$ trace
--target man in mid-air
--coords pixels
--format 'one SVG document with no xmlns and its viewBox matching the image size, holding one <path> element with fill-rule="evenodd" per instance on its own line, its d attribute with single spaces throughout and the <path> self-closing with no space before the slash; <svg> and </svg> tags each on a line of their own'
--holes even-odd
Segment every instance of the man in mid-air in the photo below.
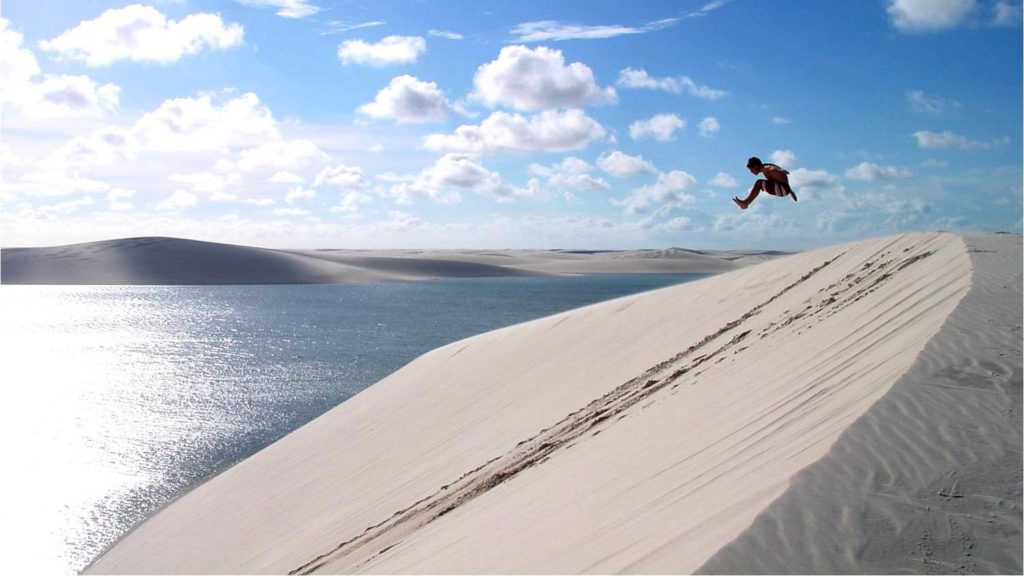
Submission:
<svg viewBox="0 0 1024 576">
<path fill-rule="evenodd" d="M 747 167 L 753 175 L 763 174 L 766 178 L 757 180 L 746 198 L 742 200 L 735 196 L 733 200 L 740 208 L 745 210 L 762 191 L 774 196 L 782 197 L 791 196 L 793 200 L 797 202 L 797 197 L 790 186 L 787 177 L 789 172 L 774 164 L 764 163 L 757 157 L 752 157 L 748 160 Z"/>
</svg>

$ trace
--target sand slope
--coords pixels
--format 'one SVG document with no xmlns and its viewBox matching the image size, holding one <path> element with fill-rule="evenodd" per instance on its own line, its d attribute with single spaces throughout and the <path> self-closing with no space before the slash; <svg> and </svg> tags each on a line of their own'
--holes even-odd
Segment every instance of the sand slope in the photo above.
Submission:
<svg viewBox="0 0 1024 576">
<path fill-rule="evenodd" d="M 1021 573 L 1022 399 L 1022 324 L 1021 237 L 1017 235 L 967 236 L 974 277 L 971 290 L 917 359 L 912 368 L 898 380 L 889 393 L 843 434 L 827 456 L 799 473 L 784 496 L 772 504 L 742 536 L 714 556 L 699 571 L 706 573 Z"/>
<path fill-rule="evenodd" d="M 443 250 L 277 250 L 163 237 L 145 237 L 42 248 L 9 248 L 0 250 L 0 281 L 6 284 L 126 284 L 130 285 L 358 283 L 452 278 L 594 273 L 714 273 L 732 270 L 780 255 L 775 252 L 714 251 L 706 252 L 680 249 L 616 251 L 513 250 L 497 251 Z"/>
<path fill-rule="evenodd" d="M 737 538 L 740 561 L 726 566 L 760 570 L 762 565 L 745 563 L 749 527 L 801 485 L 799 472 L 828 455 L 843 465 L 825 469 L 824 482 L 846 482 L 846 460 L 865 460 L 861 446 L 852 457 L 834 456 L 831 446 L 906 374 L 970 289 L 1000 283 L 1017 287 L 993 297 L 1021 297 L 1019 268 L 973 275 L 969 253 L 960 237 L 944 234 L 914 234 L 866 241 L 792 256 L 689 284 L 607 302 L 478 336 L 432 351 L 327 414 L 188 494 L 134 531 L 95 563 L 90 572 L 256 573 L 375 572 L 379 573 L 638 572 L 692 572 Z M 1016 552 L 992 554 L 1000 566 L 1020 564 L 1020 494 L 1006 496 L 989 528 L 1018 543 Z M 1020 469 L 1020 327 L 1015 360 L 1010 349 L 1007 390 L 1016 389 L 1017 426 L 1008 432 L 972 422 L 974 435 L 1009 434 L 1009 465 Z M 819 544 L 782 536 L 794 554 L 850 555 L 848 548 L 888 536 L 861 531 L 850 545 Z M 934 478 L 912 474 L 904 482 L 913 489 L 929 490 Z M 940 348 L 940 354 L 971 368 L 962 348 Z M 901 502 L 886 507 L 897 518 L 909 518 Z M 877 416 L 884 422 L 905 419 L 897 410 Z M 995 251 L 1020 250 L 1020 236 Z M 977 418 L 970 405 L 956 408 L 965 419 Z M 931 416 L 920 414 L 911 426 L 922 427 Z M 1014 483 L 1000 476 L 988 480 L 1003 487 Z"/>
</svg>

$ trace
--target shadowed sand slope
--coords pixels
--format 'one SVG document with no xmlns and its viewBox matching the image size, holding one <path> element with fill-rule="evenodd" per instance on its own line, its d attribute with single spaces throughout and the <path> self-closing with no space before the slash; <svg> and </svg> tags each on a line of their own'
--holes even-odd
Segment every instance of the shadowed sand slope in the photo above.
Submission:
<svg viewBox="0 0 1024 576">
<path fill-rule="evenodd" d="M 663 250 L 600 251 L 526 250 L 488 251 L 454 250 L 411 251 L 407 250 L 276 250 L 162 237 L 124 239 L 44 248 L 11 248 L 0 250 L 0 281 L 6 284 L 125 284 L 130 285 L 355 283 L 453 278 L 609 273 L 715 273 L 732 270 L 779 256 L 778 252 Z"/>
<path fill-rule="evenodd" d="M 740 535 L 788 489 L 797 473 L 828 455 L 833 444 L 905 375 L 971 287 L 994 282 L 1020 285 L 1019 269 L 976 277 L 963 239 L 949 234 L 913 234 L 870 240 L 791 256 L 693 283 L 610 301 L 466 339 L 430 352 L 316 420 L 186 495 L 132 532 L 91 566 L 90 572 L 150 573 L 461 573 L 692 572 Z M 1020 532 L 1020 497 L 1006 499 L 1011 521 L 999 529 Z M 961 349 L 948 349 L 966 370 L 972 368 Z M 923 491 L 935 478 L 909 478 Z M 886 422 L 905 417 L 895 411 L 878 416 Z M 827 469 L 840 482 L 846 468 Z M 800 542 L 785 539 L 799 554 Z M 1016 356 L 1018 401 L 1020 361 Z"/>
<path fill-rule="evenodd" d="M 795 476 L 790 489 L 767 509 L 743 535 L 713 557 L 700 570 L 704 573 L 943 573 L 1021 573 L 1022 399 L 1022 325 L 1021 238 L 1018 234 L 965 237 L 972 263 L 974 280 L 971 289 L 941 329 L 889 393 L 843 433 L 828 455 Z"/>
</svg>

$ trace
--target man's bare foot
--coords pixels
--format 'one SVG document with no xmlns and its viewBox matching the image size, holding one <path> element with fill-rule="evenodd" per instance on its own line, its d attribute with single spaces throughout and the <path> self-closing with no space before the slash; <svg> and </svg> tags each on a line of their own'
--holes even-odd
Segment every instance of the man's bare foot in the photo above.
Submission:
<svg viewBox="0 0 1024 576">
<path fill-rule="evenodd" d="M 735 197 L 732 199 L 735 204 L 741 208 L 741 209 L 746 210 L 748 205 L 737 197 Z"/>
</svg>

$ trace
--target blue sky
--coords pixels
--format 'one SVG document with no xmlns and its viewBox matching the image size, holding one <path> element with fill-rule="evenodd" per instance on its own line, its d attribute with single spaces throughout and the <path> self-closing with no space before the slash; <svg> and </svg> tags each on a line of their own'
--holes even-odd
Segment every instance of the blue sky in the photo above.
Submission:
<svg viewBox="0 0 1024 576">
<path fill-rule="evenodd" d="M 130 236 L 163 235 L 281 248 L 630 248 L 653 247 L 801 249 L 912 230 L 1022 230 L 1022 8 L 1019 0 L 821 0 L 515 1 L 156 0 L 137 4 L 91 0 L 7 0 L 2 7 L 1 243 L 5 246 L 52 245 Z M 800 202 L 763 196 L 743 212 L 729 198 L 746 194 L 755 179 L 743 166 L 752 154 L 788 168 Z"/>
</svg>

